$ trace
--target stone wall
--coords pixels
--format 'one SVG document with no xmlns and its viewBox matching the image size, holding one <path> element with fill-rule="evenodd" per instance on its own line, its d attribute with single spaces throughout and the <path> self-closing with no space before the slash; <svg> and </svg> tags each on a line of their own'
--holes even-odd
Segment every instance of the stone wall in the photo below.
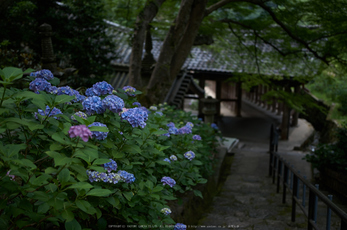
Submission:
<svg viewBox="0 0 347 230">
<path fill-rule="evenodd" d="M 335 138 L 335 133 L 338 126 L 337 122 L 333 120 L 328 119 L 328 115 L 331 108 L 322 101 L 316 98 L 316 97 L 309 93 L 308 93 L 304 96 L 307 96 L 312 103 L 316 105 L 317 106 L 306 108 L 306 111 L 305 109 L 306 114 L 300 114 L 300 118 L 302 118 L 306 120 L 312 124 L 316 131 L 320 132 L 320 137 L 319 142 L 322 143 L 331 143 L 337 140 Z"/>
</svg>

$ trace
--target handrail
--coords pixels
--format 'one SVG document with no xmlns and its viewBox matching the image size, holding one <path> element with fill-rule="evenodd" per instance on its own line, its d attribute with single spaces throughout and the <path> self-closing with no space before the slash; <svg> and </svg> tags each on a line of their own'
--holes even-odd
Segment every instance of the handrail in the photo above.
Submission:
<svg viewBox="0 0 347 230">
<path fill-rule="evenodd" d="M 332 195 L 328 195 L 328 197 L 318 189 L 319 185 L 313 185 L 303 176 L 297 171 L 277 153 L 277 143 L 273 140 L 274 134 L 273 124 L 271 127 L 270 144 L 270 151 L 269 176 L 271 176 L 274 184 L 277 176 L 277 186 L 276 190 L 279 194 L 281 181 L 283 186 L 282 197 L 282 203 L 286 203 L 286 193 L 288 189 L 292 196 L 292 212 L 291 221 L 295 222 L 297 204 L 307 218 L 308 230 L 317 229 L 321 229 L 316 225 L 317 217 L 317 205 L 318 199 L 324 203 L 327 207 L 327 212 L 326 229 L 330 230 L 331 224 L 330 222 L 331 218 L 331 212 L 333 212 L 341 219 L 340 224 L 341 230 L 347 229 L 347 214 L 334 203 L 332 201 Z M 299 200 L 299 183 L 303 183 L 303 191 L 302 198 Z M 306 189 L 308 189 L 309 194 L 308 205 L 307 211 L 305 205 L 306 197 Z M 291 174 L 290 183 L 288 182 L 289 178 Z"/>
</svg>

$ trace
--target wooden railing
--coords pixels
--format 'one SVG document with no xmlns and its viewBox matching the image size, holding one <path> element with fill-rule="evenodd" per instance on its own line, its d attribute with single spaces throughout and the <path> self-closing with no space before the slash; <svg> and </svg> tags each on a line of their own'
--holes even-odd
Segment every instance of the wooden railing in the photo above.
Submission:
<svg viewBox="0 0 347 230">
<path fill-rule="evenodd" d="M 300 208 L 307 219 L 307 229 L 311 230 L 314 229 L 324 229 L 323 224 L 317 224 L 317 218 L 318 202 L 325 205 L 326 207 L 325 229 L 330 230 L 331 228 L 331 223 L 332 211 L 335 215 L 334 216 L 339 219 L 340 230 L 347 230 L 347 214 L 332 201 L 332 195 L 325 196 L 319 189 L 319 185 L 314 185 L 307 180 L 304 176 L 300 175 L 299 171 L 295 170 L 294 166 L 289 164 L 286 160 L 277 153 L 277 143 L 274 139 L 276 136 L 275 130 L 271 126 L 270 147 L 269 154 L 270 152 L 269 176 L 271 176 L 274 184 L 276 183 L 276 192 L 279 193 L 282 185 L 282 203 L 286 203 L 287 195 L 288 191 L 291 195 L 291 204 L 292 208 L 291 217 L 291 221 L 295 223 L 297 206 Z"/>
</svg>

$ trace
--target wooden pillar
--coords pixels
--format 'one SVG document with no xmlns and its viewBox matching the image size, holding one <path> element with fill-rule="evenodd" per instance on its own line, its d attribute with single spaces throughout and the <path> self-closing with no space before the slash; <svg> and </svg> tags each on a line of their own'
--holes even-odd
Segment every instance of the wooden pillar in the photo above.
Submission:
<svg viewBox="0 0 347 230">
<path fill-rule="evenodd" d="M 236 85 L 236 94 L 237 98 L 236 105 L 236 117 L 241 117 L 242 101 L 242 82 L 237 82 Z"/>
<path fill-rule="evenodd" d="M 277 115 L 281 115 L 283 110 L 283 102 L 282 102 L 278 100 L 277 101 Z M 282 89 L 284 88 L 280 87 L 276 90 L 284 90 Z"/>
<path fill-rule="evenodd" d="M 281 139 L 284 140 L 288 140 L 289 135 L 290 119 L 290 110 L 291 110 L 287 104 L 283 103 L 283 112 L 282 116 L 281 131 Z M 290 86 L 286 86 L 285 89 L 286 92 L 291 92 Z"/>
<path fill-rule="evenodd" d="M 260 105 L 262 104 L 262 99 L 261 98 L 263 94 L 263 85 L 259 85 L 258 88 L 258 99 L 257 104 Z"/>
<path fill-rule="evenodd" d="M 216 99 L 220 101 L 217 104 L 217 106 L 216 110 L 217 108 L 216 118 L 219 118 L 220 116 L 221 110 L 220 112 L 221 108 L 221 100 L 220 102 L 221 96 L 221 92 L 222 82 L 220 81 L 216 81 Z"/>
<path fill-rule="evenodd" d="M 202 112 L 203 106 L 203 102 L 200 100 L 203 99 L 199 97 L 198 108 L 198 118 L 203 118 L 204 116 Z M 205 80 L 199 79 L 199 85 L 203 90 L 205 87 Z"/>
<path fill-rule="evenodd" d="M 291 126 L 297 126 L 298 124 L 299 113 L 296 111 L 294 111 L 292 118 L 292 122 Z M 294 93 L 297 94 L 300 92 L 300 85 L 296 85 L 294 88 Z"/>
<path fill-rule="evenodd" d="M 267 103 L 266 108 L 266 109 L 270 111 L 272 106 L 272 104 L 267 102 L 266 105 Z M 267 92 L 272 90 L 272 87 L 268 86 L 267 87 Z"/>
</svg>

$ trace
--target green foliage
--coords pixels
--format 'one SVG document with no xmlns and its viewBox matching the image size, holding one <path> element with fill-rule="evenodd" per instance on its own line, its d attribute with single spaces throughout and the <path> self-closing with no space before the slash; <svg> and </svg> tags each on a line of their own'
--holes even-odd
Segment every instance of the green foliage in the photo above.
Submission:
<svg viewBox="0 0 347 230">
<path fill-rule="evenodd" d="M 161 213 L 161 209 L 167 207 L 167 202 L 176 199 L 178 194 L 193 190 L 196 196 L 202 197 L 201 193 L 193 188 L 198 184 L 206 183 L 206 179 L 212 172 L 213 153 L 215 149 L 215 138 L 219 133 L 190 114 L 165 105 L 156 106 L 164 114 L 156 113 L 155 106 L 150 111 L 145 128 L 133 127 L 117 113 L 108 110 L 104 113 L 89 116 L 86 120 L 74 115 L 76 122 L 70 118 L 76 111 L 83 110 L 81 103 L 73 102 L 74 96 L 49 94 L 42 91 L 37 94 L 25 89 L 8 88 L 13 81 L 22 79 L 23 73 L 19 68 L 8 67 L 0 70 L 1 82 L 0 94 L 1 98 L 0 111 L 0 229 L 15 229 L 20 228 L 43 229 L 59 226 L 66 229 L 106 229 L 107 224 L 139 224 L 152 225 L 175 224 L 172 218 Z M 117 162 L 117 170 L 123 170 L 135 176 L 135 182 L 129 183 L 120 181 L 116 184 L 99 181 L 92 181 L 85 172 L 90 171 L 106 172 L 103 164 L 110 162 L 110 158 Z M 103 140 L 92 138 L 87 143 L 78 138 L 70 138 L 68 132 L 73 125 L 89 125 L 95 121 L 106 124 L 108 128 L 93 126 L 89 131 L 108 132 L 107 138 Z M 175 122 L 177 129 L 189 122 L 194 125 L 190 134 L 166 136 L 169 122 Z M 39 108 L 45 110 L 46 106 L 59 108 L 63 114 L 58 114 L 53 117 L 37 114 Z M 121 88 L 115 94 L 124 99 L 126 108 L 134 108 L 133 103 L 138 99 L 126 95 Z M 163 185 L 161 178 L 165 176 L 169 176 L 176 181 L 176 186 Z M 183 157 L 186 151 L 192 151 L 197 155 L 191 161 Z M 163 160 L 175 154 L 178 159 L 169 163 Z M 192 139 L 193 134 L 200 134 L 202 141 Z M 25 80 L 33 79 L 28 76 Z"/>
<path fill-rule="evenodd" d="M 337 130 L 336 136 L 338 141 L 333 144 L 322 144 L 317 147 L 312 154 L 306 155 L 305 159 L 312 164 L 313 167 L 319 170 L 324 170 L 324 168 L 327 168 L 344 173 L 346 173 L 347 171 L 347 127 L 345 123 L 344 125 Z"/>
</svg>

